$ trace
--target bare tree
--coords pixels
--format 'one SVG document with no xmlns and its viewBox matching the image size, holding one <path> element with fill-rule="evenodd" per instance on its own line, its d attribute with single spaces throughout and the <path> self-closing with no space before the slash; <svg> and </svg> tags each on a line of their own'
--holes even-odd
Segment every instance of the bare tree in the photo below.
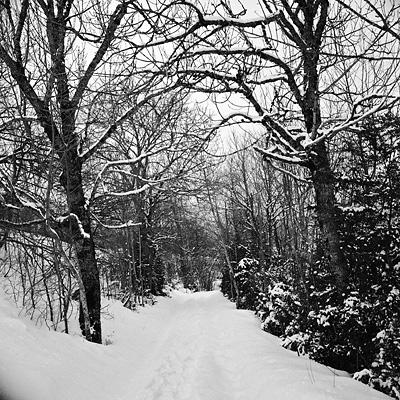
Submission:
<svg viewBox="0 0 400 400">
<path fill-rule="evenodd" d="M 370 115 L 393 105 L 399 99 L 395 87 L 398 71 L 398 46 L 393 46 L 393 39 L 357 14 L 351 14 L 338 2 L 306 0 L 283 0 L 276 2 L 262 2 L 257 15 L 244 18 L 245 8 L 235 11 L 224 1 L 208 11 L 191 3 L 178 2 L 186 18 L 180 20 L 181 28 L 176 35 L 182 42 L 181 51 L 176 51 L 170 61 L 170 72 L 180 77 L 182 84 L 192 89 L 213 95 L 217 102 L 230 105 L 230 112 L 225 112 L 220 126 L 252 124 L 265 130 L 265 142 L 260 146 L 255 149 L 272 163 L 279 161 L 306 167 L 315 192 L 315 204 L 320 230 L 320 242 L 323 253 L 329 261 L 339 289 L 344 288 L 347 272 L 346 263 L 340 245 L 335 207 L 334 178 L 326 143 L 339 132 L 353 127 Z M 371 64 L 366 77 L 360 76 L 365 59 Z"/>
<path fill-rule="evenodd" d="M 81 329 L 87 339 L 100 344 L 101 339 L 99 274 L 91 223 L 90 206 L 88 202 L 88 186 L 84 180 L 86 173 L 94 165 L 93 156 L 116 131 L 117 127 L 149 100 L 172 88 L 167 78 L 143 72 L 144 67 L 149 67 L 155 57 L 144 43 L 145 38 L 151 38 L 153 27 L 145 22 L 145 15 L 133 0 L 116 4 L 92 2 L 24 0 L 20 2 L 1 2 L 0 7 L 1 25 L 0 62 L 3 74 L 2 83 L 10 90 L 14 88 L 14 103 L 17 110 L 2 118 L 0 126 L 5 129 L 19 121 L 32 124 L 24 127 L 33 130 L 49 150 L 46 155 L 54 160 L 53 174 L 44 173 L 50 177 L 46 185 L 52 198 L 48 205 L 58 204 L 49 212 L 41 198 L 27 197 L 23 190 L 10 180 L 3 187 L 4 194 L 11 202 L 5 201 L 2 207 L 15 214 L 17 209 L 21 223 L 15 223 L 15 219 L 2 221 L 15 229 L 34 225 L 56 239 L 67 239 L 73 244 L 79 275 L 82 279 L 81 294 L 82 304 L 87 303 L 89 321 L 85 321 L 85 314 L 82 307 L 80 315 Z M 129 107 L 120 107 L 118 116 L 107 101 L 112 97 L 121 105 L 128 95 L 137 100 Z M 2 157 L 2 162 L 10 163 L 12 159 L 12 150 L 9 146 Z M 54 178 L 59 172 L 59 182 Z"/>
</svg>

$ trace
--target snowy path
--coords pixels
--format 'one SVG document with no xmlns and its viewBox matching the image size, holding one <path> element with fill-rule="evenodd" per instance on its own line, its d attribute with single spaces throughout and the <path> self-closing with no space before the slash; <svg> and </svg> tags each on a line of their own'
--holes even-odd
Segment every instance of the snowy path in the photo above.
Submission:
<svg viewBox="0 0 400 400">
<path fill-rule="evenodd" d="M 351 379 L 344 374 L 335 373 L 326 367 L 310 361 L 280 347 L 278 339 L 260 330 L 259 323 L 251 312 L 238 310 L 218 292 L 188 294 L 173 291 L 172 298 L 162 298 L 156 306 L 143 308 L 138 314 L 127 310 L 117 301 L 108 307 L 109 314 L 104 316 L 104 336 L 113 342 L 108 346 L 100 346 L 87 343 L 80 338 L 38 329 L 27 320 L 18 317 L 15 309 L 0 296 L 0 337 L 0 399 L 13 400 L 262 400 L 376 400 L 389 398 Z"/>
<path fill-rule="evenodd" d="M 237 386 L 238 379 L 241 371 L 234 371 L 231 351 L 232 345 L 235 340 L 235 332 L 231 331 L 226 332 L 223 328 L 227 326 L 226 316 L 223 308 L 215 309 L 215 301 L 210 301 L 210 295 L 203 293 L 188 297 L 184 295 L 182 301 L 177 303 L 168 325 L 164 328 L 153 351 L 152 357 L 149 361 L 149 367 L 156 366 L 155 370 L 150 371 L 151 380 L 147 383 L 145 393 L 137 395 L 137 399 L 159 400 L 210 399 L 221 399 L 228 398 L 232 400 L 241 398 Z M 220 294 L 213 293 L 214 298 Z M 241 356 L 239 362 L 244 363 Z"/>
<path fill-rule="evenodd" d="M 142 374 L 139 379 L 133 379 L 133 387 L 142 387 L 131 400 L 275 400 L 362 399 L 377 399 L 386 397 L 354 381 L 342 374 L 338 374 L 325 367 L 310 361 L 280 347 L 278 338 L 261 331 L 259 325 L 252 312 L 238 310 L 218 292 L 187 294 L 175 292 L 172 299 L 167 299 L 151 310 L 164 317 L 154 319 L 155 327 L 150 322 L 151 318 L 146 319 L 144 327 L 151 328 L 147 339 L 152 341 L 146 356 L 140 362 Z M 143 338 L 139 338 L 138 342 L 143 342 Z"/>
</svg>

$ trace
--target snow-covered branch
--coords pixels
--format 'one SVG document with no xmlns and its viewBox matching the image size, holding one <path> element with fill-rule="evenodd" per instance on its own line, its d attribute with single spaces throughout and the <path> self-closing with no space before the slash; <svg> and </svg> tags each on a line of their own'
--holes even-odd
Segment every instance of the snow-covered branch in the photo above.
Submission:
<svg viewBox="0 0 400 400">
<path fill-rule="evenodd" d="M 196 5 L 188 1 L 177 1 L 169 3 L 166 7 L 155 14 L 153 24 L 156 25 L 156 21 L 160 21 L 163 17 L 169 22 L 168 10 L 175 6 L 182 6 L 195 11 L 197 17 L 192 21 L 188 20 L 176 21 L 180 28 L 178 31 L 171 33 L 167 31 L 163 31 L 162 38 L 159 39 L 151 37 L 149 41 L 139 45 L 142 47 L 155 47 L 174 42 L 179 42 L 190 36 L 195 34 L 205 28 L 213 27 L 220 28 L 232 27 L 240 29 L 247 28 L 255 28 L 267 25 L 276 21 L 279 17 L 279 13 L 272 13 L 261 17 L 243 18 L 239 18 L 228 16 L 211 16 L 207 15 Z M 132 4 L 138 11 L 143 12 L 139 7 Z M 148 15 L 147 19 L 151 20 L 151 16 Z"/>
<path fill-rule="evenodd" d="M 322 141 L 326 140 L 332 137 L 338 133 L 342 131 L 350 129 L 370 116 L 375 114 L 378 112 L 389 108 L 400 100 L 400 96 L 391 97 L 391 98 L 384 94 L 376 93 L 369 95 L 362 98 L 353 104 L 352 110 L 350 114 L 346 120 L 339 125 L 334 126 L 328 129 L 318 129 L 318 135 L 316 139 L 308 142 L 305 147 L 311 147 Z M 357 114 L 357 107 L 368 101 L 378 98 L 382 99 L 378 104 L 364 112 L 360 114 Z"/>
<path fill-rule="evenodd" d="M 143 160 L 160 153 L 168 150 L 170 146 L 163 146 L 152 151 L 143 153 L 137 157 L 132 159 L 125 159 L 121 160 L 111 161 L 104 165 L 102 169 L 97 176 L 95 180 L 91 196 L 89 197 L 93 198 L 102 179 L 104 174 L 111 168 L 113 167 L 127 165 L 132 165 L 140 163 Z"/>
<path fill-rule="evenodd" d="M 84 231 L 82 222 L 81 221 L 78 216 L 74 213 L 69 213 L 68 215 L 62 216 L 56 218 L 55 221 L 61 225 L 64 226 L 68 223 L 73 222 L 75 223 L 79 231 L 82 238 L 86 238 L 86 239 L 90 238 L 90 235 L 86 232 Z"/>
<path fill-rule="evenodd" d="M 254 149 L 268 159 L 273 159 L 277 161 L 279 161 L 290 164 L 303 165 L 304 163 L 304 158 L 301 157 L 301 154 L 297 155 L 290 154 L 281 154 L 276 152 L 277 147 L 275 146 L 272 147 L 268 149 L 264 149 L 258 146 L 254 146 Z"/>
<path fill-rule="evenodd" d="M 297 181 L 301 182 L 305 184 L 310 185 L 310 181 L 291 172 L 284 168 L 282 168 L 269 159 L 270 164 L 273 168 L 282 173 L 291 177 Z"/>
<path fill-rule="evenodd" d="M 105 224 L 100 221 L 95 214 L 92 214 L 92 215 L 99 224 L 103 227 L 107 229 L 122 229 L 139 226 L 143 224 L 139 222 L 134 222 L 130 220 L 122 224 L 115 225 Z"/>
<path fill-rule="evenodd" d="M 154 186 L 157 184 L 155 183 L 152 185 L 148 183 L 137 189 L 130 190 L 122 192 L 107 192 L 107 195 L 117 197 L 123 197 L 137 195 L 144 192 L 153 186 Z"/>
</svg>

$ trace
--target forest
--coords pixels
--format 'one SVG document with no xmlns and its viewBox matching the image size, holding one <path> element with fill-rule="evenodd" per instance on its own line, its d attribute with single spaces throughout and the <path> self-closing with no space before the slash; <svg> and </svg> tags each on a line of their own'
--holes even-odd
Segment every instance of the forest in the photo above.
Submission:
<svg viewBox="0 0 400 400">
<path fill-rule="evenodd" d="M 282 338 L 283 346 L 329 366 L 352 373 L 358 380 L 400 400 L 400 108 L 400 5 L 394 0 L 307 0 L 211 1 L 189 0 L 0 0 L 0 283 L 28 317 L 52 330 L 68 333 L 74 307 L 78 307 L 81 335 L 91 342 L 103 344 L 101 296 L 115 297 L 133 311 L 165 294 L 164 287 L 180 284 L 193 291 L 210 291 L 220 280 L 222 292 L 240 309 L 252 310 L 259 317 L 262 329 Z"/>
</svg>

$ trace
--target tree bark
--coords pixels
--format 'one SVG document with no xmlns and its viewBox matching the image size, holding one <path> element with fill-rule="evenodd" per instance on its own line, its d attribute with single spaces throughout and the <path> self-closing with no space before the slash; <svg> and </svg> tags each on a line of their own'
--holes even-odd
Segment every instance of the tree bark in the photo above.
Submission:
<svg viewBox="0 0 400 400">
<path fill-rule="evenodd" d="M 315 169 L 311 170 L 313 187 L 315 191 L 316 211 L 320 232 L 320 243 L 323 254 L 329 262 L 329 266 L 335 277 L 336 287 L 341 291 L 344 287 L 346 282 L 347 272 L 346 260 L 340 245 L 340 239 L 336 213 L 335 200 L 334 175 L 331 168 L 325 144 L 321 142 L 316 149 L 313 161 L 315 165 Z"/>
<path fill-rule="evenodd" d="M 95 343 L 102 343 L 100 314 L 101 304 L 101 294 L 98 268 L 95 253 L 95 244 L 92 236 L 90 214 L 86 204 L 86 200 L 84 194 L 82 178 L 82 162 L 78 155 L 77 146 L 69 146 L 61 160 L 63 168 L 63 173 L 60 179 L 62 185 L 66 192 L 70 215 L 68 221 L 72 240 L 75 250 L 79 269 L 86 294 L 86 299 L 89 316 L 90 328 L 90 332 L 87 332 L 85 325 L 85 317 L 82 302 L 80 305 L 80 311 L 79 320 L 81 329 L 84 336 Z"/>
<path fill-rule="evenodd" d="M 329 260 L 330 267 L 335 276 L 336 286 L 340 291 L 344 288 L 346 275 L 346 262 L 340 246 L 340 238 L 336 218 L 334 176 L 331 166 L 325 141 L 321 141 L 310 149 L 308 155 L 309 163 L 307 163 L 311 173 L 312 181 L 315 192 L 316 208 L 316 213 L 320 230 L 322 248 L 324 256 Z M 329 4 L 328 0 L 323 0 L 320 4 L 320 13 L 317 19 L 317 9 L 309 0 L 307 6 L 303 6 L 304 19 L 305 19 L 302 32 L 302 38 L 306 46 L 302 48 L 304 67 L 304 81 L 305 93 L 302 103 L 302 110 L 307 131 L 311 139 L 314 139 L 321 124 L 321 117 L 318 67 L 323 34 L 326 26 Z"/>
</svg>

